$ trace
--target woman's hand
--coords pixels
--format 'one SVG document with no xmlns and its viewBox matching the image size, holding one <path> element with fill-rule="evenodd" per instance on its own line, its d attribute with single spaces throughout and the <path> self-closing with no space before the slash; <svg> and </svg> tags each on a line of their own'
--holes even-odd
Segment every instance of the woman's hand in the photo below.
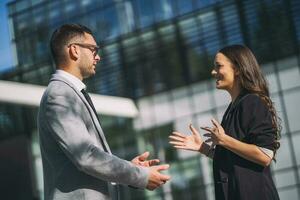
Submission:
<svg viewBox="0 0 300 200">
<path fill-rule="evenodd" d="M 189 127 L 192 133 L 192 135 L 185 135 L 181 133 L 177 132 L 173 132 L 172 135 L 169 136 L 170 140 L 169 143 L 173 145 L 175 148 L 180 149 L 190 150 L 195 151 L 199 151 L 203 143 L 203 141 L 198 131 L 190 124 Z"/>
<path fill-rule="evenodd" d="M 204 142 L 212 142 L 213 146 L 216 145 L 224 145 L 225 141 L 227 135 L 226 135 L 224 130 L 222 126 L 214 119 L 212 119 L 213 127 L 202 127 L 200 128 L 204 130 L 209 132 L 203 135 L 209 138 Z"/>
</svg>

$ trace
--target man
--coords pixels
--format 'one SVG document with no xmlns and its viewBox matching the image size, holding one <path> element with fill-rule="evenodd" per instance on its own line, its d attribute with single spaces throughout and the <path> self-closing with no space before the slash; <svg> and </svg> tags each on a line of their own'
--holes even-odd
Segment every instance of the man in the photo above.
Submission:
<svg viewBox="0 0 300 200">
<path fill-rule="evenodd" d="M 170 179 L 170 176 L 159 173 L 161 170 L 165 170 L 170 166 L 166 165 L 155 165 L 160 161 L 156 160 L 146 160 L 149 154 L 148 152 L 138 156 L 130 162 L 112 155 L 103 133 L 93 105 L 88 95 L 85 91 L 85 86 L 82 80 L 95 74 L 95 67 L 100 58 L 97 53 L 99 48 L 96 43 L 92 34 L 91 30 L 84 26 L 76 24 L 66 24 L 55 30 L 50 41 L 51 52 L 57 67 L 57 71 L 53 76 L 41 100 L 38 118 L 38 125 L 42 158 L 43 162 L 44 182 L 44 194 L 45 200 L 63 199 L 82 200 L 94 200 L 111 199 L 109 192 L 112 187 L 113 183 L 118 183 L 132 186 L 138 188 L 145 188 L 153 190 L 163 184 Z"/>
</svg>

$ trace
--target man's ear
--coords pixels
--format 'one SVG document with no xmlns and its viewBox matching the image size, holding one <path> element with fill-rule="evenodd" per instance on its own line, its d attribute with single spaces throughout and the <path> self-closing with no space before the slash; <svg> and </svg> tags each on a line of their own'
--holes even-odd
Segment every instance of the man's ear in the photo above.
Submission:
<svg viewBox="0 0 300 200">
<path fill-rule="evenodd" d="M 69 54 L 71 59 L 76 60 L 79 58 L 79 50 L 75 45 L 71 45 L 69 48 L 69 53 L 68 51 Z"/>
</svg>

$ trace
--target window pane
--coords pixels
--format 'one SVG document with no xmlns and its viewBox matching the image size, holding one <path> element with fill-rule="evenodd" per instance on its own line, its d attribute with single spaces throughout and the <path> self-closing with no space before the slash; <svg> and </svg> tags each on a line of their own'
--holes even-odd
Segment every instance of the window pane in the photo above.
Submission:
<svg viewBox="0 0 300 200">
<path fill-rule="evenodd" d="M 137 9 L 140 22 L 140 24 L 139 24 L 141 28 L 151 25 L 154 21 L 153 3 L 153 1 L 149 0 L 136 0 L 136 9 Z"/>
<path fill-rule="evenodd" d="M 155 15 L 157 20 L 159 21 L 169 19 L 172 17 L 173 13 L 171 2 L 173 1 L 169 0 L 156 0 L 154 5 L 155 9 Z"/>
<path fill-rule="evenodd" d="M 170 93 L 161 93 L 163 94 L 156 95 L 153 99 L 154 105 L 155 121 L 157 126 L 169 123 L 173 120 L 174 120 L 174 111 L 172 108 L 172 104 L 169 102 L 171 97 L 170 98 Z"/>
<path fill-rule="evenodd" d="M 211 92 L 209 92 L 207 86 L 207 82 L 202 82 L 200 83 L 195 84 L 192 86 L 193 96 L 193 102 L 194 106 L 193 110 L 196 112 L 201 112 L 206 111 L 211 109 L 213 105 L 211 103 Z"/>
<path fill-rule="evenodd" d="M 193 10 L 192 0 L 177 0 L 177 8 L 178 12 L 180 15 L 186 13 L 187 13 Z"/>
<path fill-rule="evenodd" d="M 297 165 L 299 165 L 300 167 L 300 155 L 299 157 L 300 149 L 300 132 L 296 132 L 298 133 L 294 133 L 292 136 L 292 141 L 294 149 L 296 155 L 295 155 L 297 163 Z"/>
<path fill-rule="evenodd" d="M 291 200 L 295 200 L 299 199 L 298 194 L 297 188 L 295 187 L 293 188 L 291 188 L 283 190 L 279 190 L 279 195 L 280 199 L 285 200 L 285 199 L 288 200 L 288 199 Z"/>
<path fill-rule="evenodd" d="M 174 101 L 173 102 L 173 106 L 175 109 L 175 116 L 178 117 L 190 114 L 192 113 L 191 103 L 189 98 L 188 97 L 190 96 L 187 89 L 178 89 L 172 92 L 173 94 Z"/>
<path fill-rule="evenodd" d="M 274 168 L 276 173 L 276 170 L 291 167 L 292 165 L 291 154 L 290 149 L 290 145 L 288 141 L 286 137 L 282 137 L 280 141 L 280 147 L 277 153 L 277 162 L 272 164 Z"/>
<path fill-rule="evenodd" d="M 289 89 L 295 87 L 300 86 L 300 74 L 299 67 L 298 67 L 295 65 L 288 65 L 291 66 L 295 66 L 295 67 L 283 70 L 279 72 L 279 76 L 282 88 L 283 89 Z"/>
<path fill-rule="evenodd" d="M 296 180 L 294 170 L 293 171 L 292 167 L 290 171 L 278 172 L 275 173 L 276 187 L 278 188 L 294 185 L 296 184 Z"/>
<path fill-rule="evenodd" d="M 298 106 L 299 101 L 300 97 L 300 90 L 295 90 L 297 91 L 289 92 L 284 92 L 284 98 L 286 109 L 287 109 L 286 112 L 288 116 L 288 123 L 291 131 L 296 131 L 300 130 L 300 125 L 299 121 L 300 117 L 300 106 Z"/>
</svg>

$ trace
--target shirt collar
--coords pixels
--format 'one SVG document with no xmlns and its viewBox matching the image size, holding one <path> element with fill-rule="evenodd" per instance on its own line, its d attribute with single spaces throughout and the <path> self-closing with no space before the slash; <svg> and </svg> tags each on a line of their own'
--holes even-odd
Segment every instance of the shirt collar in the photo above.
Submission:
<svg viewBox="0 0 300 200">
<path fill-rule="evenodd" d="M 66 79 L 73 84 L 78 91 L 81 91 L 82 89 L 86 89 L 86 85 L 79 79 L 75 76 L 63 70 L 56 70 L 56 74 L 57 74 L 64 77 Z"/>
</svg>

